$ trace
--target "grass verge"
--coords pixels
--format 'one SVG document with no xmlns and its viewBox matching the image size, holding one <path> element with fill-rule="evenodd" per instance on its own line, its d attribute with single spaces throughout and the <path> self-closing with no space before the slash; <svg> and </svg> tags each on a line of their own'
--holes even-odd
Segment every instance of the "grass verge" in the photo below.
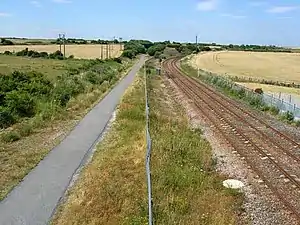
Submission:
<svg viewBox="0 0 300 225">
<path fill-rule="evenodd" d="M 59 208 L 58 213 L 52 223 L 53 224 L 147 224 L 147 209 L 146 200 L 147 196 L 145 178 L 145 165 L 144 161 L 145 153 L 145 113 L 143 80 L 139 78 L 135 81 L 135 85 L 128 90 L 119 106 L 116 120 L 110 131 L 98 147 L 90 164 L 83 170 L 80 178 L 75 186 L 70 192 L 66 203 Z"/>
<path fill-rule="evenodd" d="M 47 155 L 51 149 L 61 142 L 72 129 L 92 107 L 96 105 L 116 84 L 129 70 L 134 62 L 130 62 L 123 67 L 122 71 L 114 71 L 114 78 L 108 82 L 104 82 L 100 85 L 95 85 L 92 89 L 78 95 L 70 100 L 65 109 L 58 109 L 49 105 L 45 105 L 43 113 L 39 114 L 32 118 L 28 118 L 15 125 L 0 132 L 1 136 L 0 143 L 0 200 L 4 199 L 9 192 Z"/>
<path fill-rule="evenodd" d="M 192 130 L 184 110 L 174 99 L 166 93 L 162 79 L 159 77 L 153 77 L 150 82 L 150 105 L 151 113 L 150 126 L 153 143 L 152 158 L 151 158 L 154 212 L 155 224 L 205 224 L 209 225 L 222 224 L 236 224 L 237 215 L 242 199 L 239 193 L 222 187 L 222 177 L 215 173 L 214 168 L 214 163 L 210 143 L 201 137 L 201 129 Z"/>
<path fill-rule="evenodd" d="M 201 132 L 190 130 L 188 121 L 179 105 L 166 95 L 160 78 L 151 77 L 149 85 L 150 107 L 150 125 L 153 142 L 151 165 L 152 172 L 154 224 L 234 224 L 236 220 L 236 213 L 241 199 L 238 193 L 229 190 L 222 187 L 220 178 L 214 171 L 213 161 L 211 157 L 211 149 L 209 143 L 201 138 Z M 142 78 L 138 77 L 133 87 L 127 92 L 118 108 L 116 120 L 110 131 L 98 147 L 91 162 L 83 170 L 78 181 L 70 191 L 64 204 L 60 206 L 52 224 L 148 224 L 147 197 L 145 166 L 145 112 L 144 83 Z"/>
</svg>

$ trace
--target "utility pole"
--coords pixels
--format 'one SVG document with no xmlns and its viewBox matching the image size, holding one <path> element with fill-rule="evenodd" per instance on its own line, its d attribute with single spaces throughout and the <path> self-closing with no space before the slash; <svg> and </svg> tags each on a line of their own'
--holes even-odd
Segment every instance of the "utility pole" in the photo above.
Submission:
<svg viewBox="0 0 300 225">
<path fill-rule="evenodd" d="M 108 60 L 109 56 L 109 43 L 107 41 L 106 46 L 106 57 Z"/>
<path fill-rule="evenodd" d="M 122 37 L 119 38 L 120 46 L 120 52 L 122 49 Z"/>
<path fill-rule="evenodd" d="M 66 54 L 65 39 L 65 34 L 59 34 L 59 39 L 60 51 L 62 54 L 62 43 L 63 45 L 63 56 L 65 59 Z"/>
<path fill-rule="evenodd" d="M 101 44 L 101 60 L 103 60 L 103 44 Z"/>
</svg>

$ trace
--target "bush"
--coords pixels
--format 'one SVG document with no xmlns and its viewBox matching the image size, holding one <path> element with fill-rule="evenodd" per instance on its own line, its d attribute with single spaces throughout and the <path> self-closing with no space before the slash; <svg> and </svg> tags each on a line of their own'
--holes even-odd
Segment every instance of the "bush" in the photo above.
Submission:
<svg viewBox="0 0 300 225">
<path fill-rule="evenodd" d="M 11 112 L 7 108 L 3 107 L 0 106 L 0 128 L 6 128 L 10 126 L 15 123 L 16 120 L 15 119 Z"/>
<path fill-rule="evenodd" d="M 21 126 L 20 129 L 20 134 L 22 137 L 26 137 L 33 133 L 33 126 L 30 124 L 25 124 Z"/>
<path fill-rule="evenodd" d="M 286 111 L 288 112 L 286 112 L 281 115 L 281 119 L 290 123 L 294 121 L 294 116 L 292 112 Z"/>
<path fill-rule="evenodd" d="M 117 57 L 118 58 L 113 58 L 113 62 L 114 61 L 121 64 L 122 62 L 121 58 Z"/>
<path fill-rule="evenodd" d="M 133 50 L 125 50 L 124 52 L 123 50 L 122 56 L 125 57 L 130 58 L 128 59 L 133 59 L 135 56 L 135 54 Z"/>
<path fill-rule="evenodd" d="M 1 45 L 13 45 L 15 44 L 11 41 L 4 38 L 1 38 L 1 43 L 0 41 Z"/>
<path fill-rule="evenodd" d="M 74 59 L 74 55 L 71 55 L 67 58 L 71 59 Z"/>
<path fill-rule="evenodd" d="M 48 58 L 48 56 L 49 56 L 47 52 L 40 52 L 40 57 L 44 58 Z"/>
<path fill-rule="evenodd" d="M 278 115 L 280 111 L 279 108 L 275 107 L 276 106 L 271 106 L 269 110 L 272 115 Z"/>
<path fill-rule="evenodd" d="M 15 54 L 18 56 L 27 56 L 28 54 L 28 48 L 25 49 L 20 51 Z"/>
<path fill-rule="evenodd" d="M 5 104 L 10 111 L 15 114 L 21 117 L 32 117 L 35 113 L 35 102 L 28 92 L 27 92 L 20 90 L 14 90 L 6 94 L 5 99 Z"/>
<path fill-rule="evenodd" d="M 4 142 L 9 143 L 7 142 L 12 142 L 20 140 L 21 136 L 18 132 L 14 131 L 10 131 L 10 132 L 3 134 L 2 139 Z"/>
<path fill-rule="evenodd" d="M 57 81 L 57 85 L 54 88 L 52 92 L 52 96 L 53 100 L 58 101 L 60 106 L 66 106 L 66 105 L 71 98 L 72 97 L 84 92 L 85 90 L 85 86 L 81 80 L 77 77 L 71 76 L 67 76 L 69 75 L 65 74 Z"/>
<path fill-rule="evenodd" d="M 8 51 L 6 51 L 2 54 L 7 55 L 12 55 L 12 52 Z"/>
</svg>

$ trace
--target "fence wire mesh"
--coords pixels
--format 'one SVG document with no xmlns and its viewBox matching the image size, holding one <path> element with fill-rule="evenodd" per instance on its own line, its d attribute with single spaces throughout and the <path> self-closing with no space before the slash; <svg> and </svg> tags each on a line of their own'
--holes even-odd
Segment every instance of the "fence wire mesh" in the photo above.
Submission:
<svg viewBox="0 0 300 225">
<path fill-rule="evenodd" d="M 150 160 L 151 158 L 151 146 L 152 142 L 149 129 L 149 104 L 148 97 L 147 84 L 147 80 L 146 67 L 144 63 L 144 69 L 145 89 L 145 103 L 146 123 L 146 168 L 147 181 L 148 197 L 148 221 L 149 225 L 152 225 L 153 218 L 152 217 L 152 197 L 151 178 Z"/>
<path fill-rule="evenodd" d="M 288 112 L 292 112 L 296 120 L 300 120 L 300 107 L 292 99 L 292 97 L 289 97 L 289 102 L 286 101 L 282 98 L 280 98 L 281 94 L 279 95 L 279 99 L 276 95 L 267 93 L 263 93 L 262 95 L 257 93 L 253 90 L 239 84 L 233 82 L 230 78 L 221 76 L 217 74 L 198 69 L 198 76 L 202 75 L 207 76 L 208 80 L 212 80 L 214 76 L 215 77 L 219 79 L 217 85 L 218 86 L 223 85 L 219 83 L 226 83 L 227 86 L 229 86 L 233 89 L 238 91 L 240 90 L 244 90 L 246 95 L 249 96 L 253 96 L 258 98 L 262 98 L 263 102 L 267 105 L 271 107 L 273 106 L 274 107 L 278 108 L 281 113 Z"/>
</svg>

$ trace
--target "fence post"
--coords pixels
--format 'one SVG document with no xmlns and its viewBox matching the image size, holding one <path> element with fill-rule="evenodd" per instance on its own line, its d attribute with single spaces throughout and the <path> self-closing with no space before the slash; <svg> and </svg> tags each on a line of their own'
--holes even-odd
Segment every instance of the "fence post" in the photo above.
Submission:
<svg viewBox="0 0 300 225">
<path fill-rule="evenodd" d="M 148 199 L 148 221 L 149 225 L 152 225 L 152 196 L 151 177 L 150 161 L 151 155 L 151 146 L 152 142 L 149 130 L 149 106 L 148 102 L 147 83 L 147 77 L 146 68 L 146 64 L 144 61 L 144 67 L 145 87 L 145 99 L 146 127 L 146 152 L 146 166 L 145 164 L 146 170 L 147 179 Z"/>
<path fill-rule="evenodd" d="M 273 94 L 271 94 L 271 106 L 273 106 Z"/>
<path fill-rule="evenodd" d="M 291 103 L 292 98 L 290 93 L 289 98 L 289 103 Z"/>
</svg>

